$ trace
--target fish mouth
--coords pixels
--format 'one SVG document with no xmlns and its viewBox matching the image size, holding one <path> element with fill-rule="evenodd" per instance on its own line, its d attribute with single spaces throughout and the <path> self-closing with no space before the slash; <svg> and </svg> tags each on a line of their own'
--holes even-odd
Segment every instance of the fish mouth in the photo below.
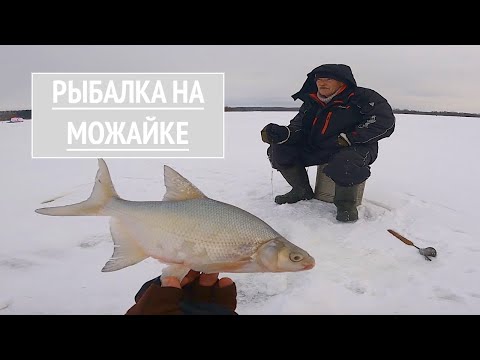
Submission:
<svg viewBox="0 0 480 360">
<path fill-rule="evenodd" d="M 303 270 L 308 270 L 312 269 L 315 265 L 315 261 L 313 260 L 309 262 L 310 263 L 305 264 Z"/>
</svg>

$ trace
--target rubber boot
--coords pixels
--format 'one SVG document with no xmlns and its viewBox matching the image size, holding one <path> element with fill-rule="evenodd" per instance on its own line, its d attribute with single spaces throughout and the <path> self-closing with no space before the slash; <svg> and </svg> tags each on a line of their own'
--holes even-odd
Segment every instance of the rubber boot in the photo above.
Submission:
<svg viewBox="0 0 480 360">
<path fill-rule="evenodd" d="M 308 174 L 307 173 L 305 167 L 297 165 L 283 170 L 279 170 L 282 175 L 285 179 L 292 187 L 291 191 L 283 195 L 279 195 L 275 197 L 275 202 L 278 204 L 290 203 L 295 203 L 302 200 L 309 200 L 313 198 L 314 194 L 309 182 Z"/>
<path fill-rule="evenodd" d="M 346 187 L 340 186 L 336 183 L 335 188 L 334 203 L 337 208 L 337 212 L 336 219 L 341 222 L 353 222 L 358 220 L 358 213 L 356 201 L 359 188 L 359 185 L 355 185 L 350 187 Z"/>
</svg>

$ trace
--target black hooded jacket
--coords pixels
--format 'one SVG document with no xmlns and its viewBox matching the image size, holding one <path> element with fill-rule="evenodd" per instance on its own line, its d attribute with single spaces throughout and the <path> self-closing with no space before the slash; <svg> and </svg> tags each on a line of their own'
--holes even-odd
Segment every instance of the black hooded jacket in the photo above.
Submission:
<svg viewBox="0 0 480 360">
<path fill-rule="evenodd" d="M 320 149 L 326 149 L 338 147 L 337 138 L 340 133 L 345 133 L 351 146 L 360 145 L 365 145 L 369 147 L 373 156 L 377 158 L 379 140 L 389 136 L 393 133 L 395 125 L 395 117 L 391 107 L 385 98 L 373 90 L 357 86 L 355 79 L 349 66 L 341 64 L 324 64 L 314 69 L 307 74 L 307 78 L 301 89 L 291 97 L 295 100 L 299 99 L 303 101 L 298 113 L 290 122 L 288 126 L 291 132 L 289 143 L 297 143 L 303 139 L 309 147 Z M 344 89 L 325 105 L 318 97 L 315 79 L 316 74 L 341 81 L 347 85 Z"/>
</svg>

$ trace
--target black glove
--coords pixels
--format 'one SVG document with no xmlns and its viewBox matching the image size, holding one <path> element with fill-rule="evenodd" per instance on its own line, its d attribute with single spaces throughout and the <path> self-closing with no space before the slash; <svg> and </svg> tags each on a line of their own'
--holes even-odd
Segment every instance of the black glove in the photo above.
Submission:
<svg viewBox="0 0 480 360">
<path fill-rule="evenodd" d="M 202 274 L 191 271 L 187 274 L 186 279 L 190 274 L 189 282 L 180 288 L 169 286 L 163 287 L 160 276 L 145 283 L 135 297 L 135 304 L 126 313 L 126 315 L 174 315 L 195 314 L 226 315 L 224 314 L 236 315 L 237 297 L 236 285 L 232 279 L 218 279 L 218 273 L 217 278 L 212 279 L 214 282 L 208 285 L 200 285 L 200 276 L 207 276 Z"/>
<path fill-rule="evenodd" d="M 289 129 L 285 126 L 281 126 L 273 123 L 270 123 L 263 128 L 261 132 L 262 141 L 269 144 L 277 144 L 286 141 L 289 137 L 290 133 Z"/>
<path fill-rule="evenodd" d="M 219 279 L 212 285 L 200 285 L 199 278 L 196 278 L 193 283 L 184 286 L 184 300 L 187 306 L 196 306 L 196 304 L 215 304 L 224 307 L 230 311 L 234 312 L 237 306 L 237 294 L 236 285 L 234 282 L 228 286 L 222 287 L 219 286 Z"/>
</svg>

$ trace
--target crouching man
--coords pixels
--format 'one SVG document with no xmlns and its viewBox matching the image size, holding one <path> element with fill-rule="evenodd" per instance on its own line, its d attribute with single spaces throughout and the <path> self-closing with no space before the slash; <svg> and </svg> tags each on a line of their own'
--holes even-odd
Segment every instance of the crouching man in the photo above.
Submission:
<svg viewBox="0 0 480 360">
<path fill-rule="evenodd" d="M 291 97 L 295 100 L 299 99 L 303 101 L 298 113 L 287 126 L 270 123 L 261 130 L 261 139 L 270 145 L 266 151 L 272 167 L 278 170 L 292 187 L 290 192 L 274 197 L 277 204 L 292 203 L 313 198 L 314 194 L 305 168 L 310 166 L 325 164 L 324 173 L 335 182 L 334 203 L 337 209 L 336 220 L 343 222 L 352 222 L 358 219 L 356 200 L 360 184 L 370 176 L 370 166 L 378 157 L 378 142 L 394 133 L 395 117 L 387 100 L 374 90 L 357 86 L 351 68 L 343 64 L 325 64 L 317 67 L 307 74 L 307 78 L 301 89 Z"/>
</svg>

